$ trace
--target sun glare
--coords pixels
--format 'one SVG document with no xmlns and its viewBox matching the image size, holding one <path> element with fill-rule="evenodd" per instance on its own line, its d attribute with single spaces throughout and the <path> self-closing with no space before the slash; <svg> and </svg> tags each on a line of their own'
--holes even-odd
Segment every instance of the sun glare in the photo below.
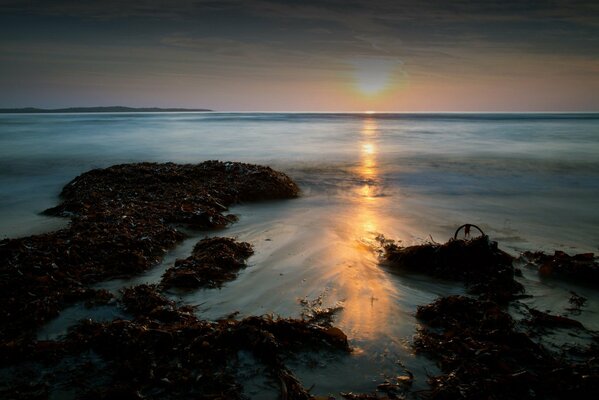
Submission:
<svg viewBox="0 0 599 400">
<path fill-rule="evenodd" d="M 365 95 L 372 96 L 379 94 L 390 87 L 392 80 L 394 71 L 398 66 L 398 61 L 386 59 L 368 58 L 354 59 L 351 63 L 353 70 L 353 77 L 355 81 L 355 85 L 358 91 Z"/>
<path fill-rule="evenodd" d="M 365 155 L 366 154 L 370 155 L 375 153 L 374 145 L 371 143 L 366 143 L 362 145 L 362 151 Z"/>
</svg>

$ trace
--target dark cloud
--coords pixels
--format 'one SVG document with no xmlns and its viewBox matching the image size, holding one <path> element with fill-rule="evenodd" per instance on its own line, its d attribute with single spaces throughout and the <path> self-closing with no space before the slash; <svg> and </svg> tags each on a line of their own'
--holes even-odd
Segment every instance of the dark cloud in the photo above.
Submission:
<svg viewBox="0 0 599 400">
<path fill-rule="evenodd" d="M 414 18 L 428 18 L 438 20 L 462 21 L 472 19 L 501 20 L 511 19 L 546 18 L 596 22 L 599 17 L 599 5 L 596 1 L 564 0 L 506 0 L 502 1 L 442 0 L 423 1 L 415 0 L 318 0 L 174 0 L 139 0 L 135 1 L 119 0 L 1 0 L 2 14 L 23 13 L 41 15 L 61 15 L 103 18 L 112 17 L 116 18 L 137 17 L 175 17 L 182 18 L 195 17 L 204 12 L 210 11 L 233 10 L 260 13 L 269 12 L 280 16 L 295 17 L 313 17 L 316 10 L 322 18 L 359 14 L 365 17 L 380 16 L 402 20 Z"/>
</svg>

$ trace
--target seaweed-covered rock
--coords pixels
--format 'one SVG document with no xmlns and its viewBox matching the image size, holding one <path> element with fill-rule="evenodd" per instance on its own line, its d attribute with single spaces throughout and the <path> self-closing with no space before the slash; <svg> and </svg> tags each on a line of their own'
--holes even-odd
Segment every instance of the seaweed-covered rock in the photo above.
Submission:
<svg viewBox="0 0 599 400">
<path fill-rule="evenodd" d="M 132 215 L 145 219 L 149 216 L 169 222 L 185 223 L 205 227 L 224 225 L 228 224 L 220 213 L 226 210 L 228 205 L 239 202 L 296 197 L 299 191 L 298 187 L 289 177 L 268 167 L 241 163 L 212 161 L 207 161 L 199 164 L 145 163 L 116 165 L 105 169 L 92 170 L 75 178 L 64 187 L 60 195 L 63 201 L 59 206 L 50 209 L 45 212 L 52 215 L 87 215 L 97 217 L 101 215 L 114 215 L 116 209 L 121 215 Z"/>
<path fill-rule="evenodd" d="M 48 210 L 46 214 L 66 216 L 72 219 L 69 227 L 55 232 L 21 238 L 0 241 L 0 294 L 3 306 L 0 310 L 0 339 L 5 340 L 26 336 L 32 337 L 36 328 L 58 313 L 67 304 L 88 298 L 87 285 L 113 277 L 136 274 L 156 264 L 167 250 L 186 237 L 172 224 L 181 224 L 203 229 L 223 226 L 235 220 L 233 216 L 223 214 L 231 204 L 243 201 L 297 197 L 298 188 L 288 176 L 267 167 L 233 162 L 208 161 L 200 164 L 181 165 L 170 163 L 161 164 L 151 163 L 125 164 L 86 172 L 68 183 L 61 192 L 62 203 Z"/>
<path fill-rule="evenodd" d="M 558 328 L 583 328 L 582 323 L 573 319 L 564 316 L 558 315 L 554 315 L 534 309 L 530 309 L 529 312 L 531 315 L 532 319 L 528 320 L 527 322 L 533 325 Z"/>
<path fill-rule="evenodd" d="M 537 268 L 540 275 L 558 277 L 593 285 L 599 285 L 599 263 L 593 253 L 584 253 L 571 256 L 562 251 L 555 251 L 553 255 L 546 254 L 542 252 L 524 252 L 521 257 L 525 261 Z"/>
<path fill-rule="evenodd" d="M 514 278 L 513 257 L 498 248 L 497 243 L 489 240 L 488 236 L 481 236 L 467 240 L 452 239 L 444 244 L 430 243 L 415 246 L 401 247 L 394 244 L 386 244 L 385 249 L 385 258 L 389 266 L 394 269 L 418 272 L 428 274 L 439 278 L 459 280 L 465 282 L 473 293 L 482 294 L 503 300 L 509 300 L 514 294 L 522 291 L 523 287 Z"/>
<path fill-rule="evenodd" d="M 507 331 L 513 328 L 514 323 L 511 317 L 500 308 L 496 303 L 489 301 L 482 301 L 472 298 L 464 296 L 449 296 L 437 299 L 435 302 L 425 306 L 419 306 L 416 314 L 417 318 L 427 323 L 429 326 L 453 329 L 465 326 L 475 326 L 479 329 L 497 329 Z"/>
<path fill-rule="evenodd" d="M 246 267 L 246 260 L 253 252 L 251 245 L 245 242 L 238 242 L 231 238 L 219 237 L 202 239 L 195 246 L 191 256 L 183 260 L 177 260 L 174 267 L 167 269 L 160 284 L 166 287 L 192 288 L 199 287 L 215 287 L 236 277 L 239 270 Z"/>
<path fill-rule="evenodd" d="M 28 385 L 46 385 L 45 395 L 56 394 L 56 389 L 72 393 L 74 397 L 98 399 L 121 398 L 174 399 L 186 398 L 209 399 L 242 399 L 241 387 L 232 368 L 239 351 L 246 351 L 259 361 L 280 386 L 282 399 L 312 399 L 308 391 L 286 366 L 284 361 L 289 354 L 306 347 L 347 353 L 349 349 L 345 335 L 337 328 L 319 325 L 305 319 L 275 318 L 269 316 L 251 317 L 239 320 L 227 319 L 213 322 L 202 320 L 189 313 L 188 307 L 179 307 L 159 293 L 156 286 L 141 285 L 124 290 L 121 302 L 134 316 L 131 320 L 117 320 L 103 323 L 83 321 L 71 329 L 66 337 L 58 341 L 38 342 L 20 357 L 24 364 L 20 371 L 35 367 L 38 362 L 44 362 L 44 370 L 53 372 L 31 378 Z M 91 372 L 74 380 L 71 374 L 57 373 L 63 364 L 74 370 L 79 362 L 90 354 L 95 356 L 84 365 Z M 185 317 L 166 320 L 152 317 L 161 308 Z M 15 392 L 26 388 L 20 387 L 0 388 L 0 394 L 7 398 L 15 397 Z"/>
<path fill-rule="evenodd" d="M 145 284 L 132 287 L 129 287 L 121 290 L 122 296 L 120 300 L 126 311 L 137 316 L 146 315 L 157 309 L 166 307 L 174 309 L 175 303 L 168 299 L 158 292 L 156 285 L 149 285 Z"/>
<path fill-rule="evenodd" d="M 576 362 L 554 355 L 530 339 L 526 333 L 517 331 L 514 320 L 494 302 L 461 296 L 448 296 L 425 306 L 418 307 L 417 317 L 428 325 L 419 330 L 414 343 L 416 350 L 427 354 L 436 360 L 444 374 L 429 379 L 432 389 L 427 397 L 434 399 L 475 399 L 492 398 L 515 399 L 558 398 L 591 398 L 599 388 L 599 363 L 596 358 L 596 348 L 591 347 L 585 361 Z"/>
</svg>

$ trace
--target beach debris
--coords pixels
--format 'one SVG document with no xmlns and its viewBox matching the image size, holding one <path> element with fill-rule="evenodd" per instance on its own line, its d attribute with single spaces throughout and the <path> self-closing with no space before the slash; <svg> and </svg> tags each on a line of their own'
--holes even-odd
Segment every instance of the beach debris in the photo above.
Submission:
<svg viewBox="0 0 599 400">
<path fill-rule="evenodd" d="M 196 244 L 190 257 L 182 260 L 176 260 L 174 267 L 167 269 L 160 284 L 166 287 L 189 288 L 206 287 L 219 287 L 225 282 L 235 279 L 239 270 L 246 267 L 246 259 L 253 254 L 252 246 L 245 242 L 238 242 L 231 238 L 220 237 L 204 238 Z"/>
<path fill-rule="evenodd" d="M 512 263 L 513 257 L 498 248 L 497 244 L 485 235 L 469 239 L 451 239 L 444 244 L 432 243 L 427 243 L 420 245 L 403 247 L 393 243 L 387 244 L 384 248 L 386 265 L 396 271 L 409 271 L 428 274 L 440 278 L 458 280 L 463 282 L 468 286 L 471 293 L 482 294 L 506 301 L 510 300 L 514 295 L 523 291 L 523 286 L 514 279 L 515 271 Z"/>
<path fill-rule="evenodd" d="M 471 224 L 464 224 L 457 228 L 454 234 L 454 240 L 457 240 L 459 232 L 462 230 L 464 231 L 464 238 L 466 239 L 471 238 L 471 229 L 474 228 L 479 231 L 480 235 L 481 236 L 485 236 L 485 235 L 481 228 L 480 229 L 477 225 Z"/>
<path fill-rule="evenodd" d="M 599 263 L 597 257 L 592 253 L 582 253 L 571 256 L 562 251 L 557 250 L 551 255 L 541 252 L 523 252 L 520 259 L 525 262 L 530 266 L 537 268 L 540 275 L 544 276 L 561 278 L 595 286 L 599 284 Z"/>
<path fill-rule="evenodd" d="M 303 309 L 301 313 L 302 318 L 314 324 L 321 326 L 328 327 L 332 326 L 334 316 L 343 309 L 343 302 L 338 301 L 332 307 L 324 307 L 324 299 L 326 295 L 326 290 L 313 300 L 306 298 L 299 299 L 299 302 Z"/>
</svg>

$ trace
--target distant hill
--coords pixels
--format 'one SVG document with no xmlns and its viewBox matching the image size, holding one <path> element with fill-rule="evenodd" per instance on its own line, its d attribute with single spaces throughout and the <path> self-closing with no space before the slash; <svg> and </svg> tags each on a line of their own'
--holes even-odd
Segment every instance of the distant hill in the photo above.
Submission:
<svg viewBox="0 0 599 400">
<path fill-rule="evenodd" d="M 54 109 L 45 109 L 29 107 L 23 108 L 16 108 L 0 109 L 0 113 L 87 113 L 96 112 L 100 113 L 104 112 L 108 113 L 121 112 L 207 112 L 213 110 L 207 109 L 197 109 L 175 108 L 160 108 L 156 107 L 144 108 L 138 108 L 118 106 L 108 106 L 106 107 L 77 107 Z"/>
</svg>

